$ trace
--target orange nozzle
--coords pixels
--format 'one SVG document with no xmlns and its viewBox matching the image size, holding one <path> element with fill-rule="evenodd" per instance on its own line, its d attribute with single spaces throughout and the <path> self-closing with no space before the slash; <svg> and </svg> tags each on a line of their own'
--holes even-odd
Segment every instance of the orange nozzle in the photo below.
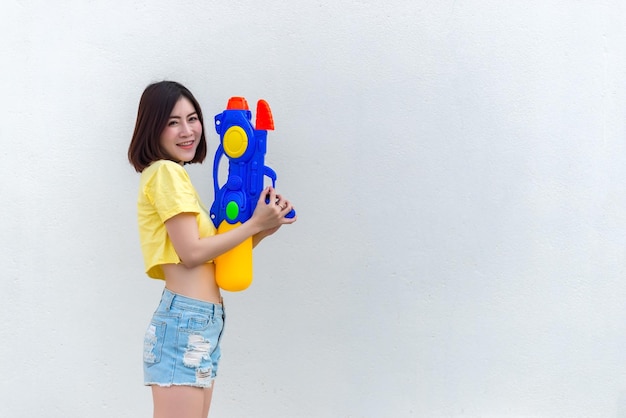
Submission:
<svg viewBox="0 0 626 418">
<path fill-rule="evenodd" d="M 272 115 L 270 107 L 268 103 L 264 100 L 259 100 L 257 104 L 256 120 L 256 124 L 255 129 L 260 130 L 274 130 L 274 124 Z"/>
<path fill-rule="evenodd" d="M 249 108 L 246 99 L 243 97 L 231 97 L 228 102 L 227 106 L 227 110 L 249 110 Z"/>
</svg>

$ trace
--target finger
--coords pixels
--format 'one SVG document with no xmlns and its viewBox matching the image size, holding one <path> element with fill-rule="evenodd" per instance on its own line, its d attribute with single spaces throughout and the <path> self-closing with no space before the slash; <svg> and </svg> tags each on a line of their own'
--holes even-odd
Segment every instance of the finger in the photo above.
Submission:
<svg viewBox="0 0 626 418">
<path fill-rule="evenodd" d="M 280 205 L 281 207 L 281 211 L 290 211 L 292 206 L 290 202 L 287 200 L 283 200 Z"/>
<path fill-rule="evenodd" d="M 262 204 L 260 203 L 268 204 L 272 202 L 271 193 L 271 186 L 267 186 L 261 193 L 258 200 L 257 204 Z"/>
<path fill-rule="evenodd" d="M 269 186 L 268 185 L 269 200 L 268 204 L 272 202 L 276 202 L 276 191 L 273 187 Z"/>
</svg>

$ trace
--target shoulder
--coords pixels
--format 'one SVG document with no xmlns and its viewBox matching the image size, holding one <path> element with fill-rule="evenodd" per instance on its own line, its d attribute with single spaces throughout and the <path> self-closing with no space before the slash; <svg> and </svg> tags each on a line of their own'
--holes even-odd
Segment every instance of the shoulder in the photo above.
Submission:
<svg viewBox="0 0 626 418">
<path fill-rule="evenodd" d="M 186 193 L 193 193 L 194 189 L 189 176 L 186 170 L 181 165 L 169 160 L 160 160 L 153 163 L 142 172 L 140 190 L 152 200 L 162 195 Z"/>
<path fill-rule="evenodd" d="M 154 162 L 142 172 L 142 180 L 146 183 L 158 178 L 167 179 L 181 179 L 188 180 L 189 176 L 183 166 L 170 160 L 159 160 Z"/>
<path fill-rule="evenodd" d="M 150 164 L 143 172 L 150 176 L 155 173 L 162 172 L 175 172 L 186 173 L 186 172 L 182 165 L 170 160 L 159 160 Z"/>
</svg>

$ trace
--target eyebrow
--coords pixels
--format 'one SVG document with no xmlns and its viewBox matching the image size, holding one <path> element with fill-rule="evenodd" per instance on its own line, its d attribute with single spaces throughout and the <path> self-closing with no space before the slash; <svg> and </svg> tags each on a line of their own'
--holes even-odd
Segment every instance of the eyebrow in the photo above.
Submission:
<svg viewBox="0 0 626 418">
<path fill-rule="evenodd" d="M 182 118 L 180 116 L 176 116 L 170 115 L 169 119 L 178 119 Z M 197 115 L 197 111 L 195 112 L 193 112 L 187 115 L 186 117 L 189 117 L 193 115 Z"/>
</svg>

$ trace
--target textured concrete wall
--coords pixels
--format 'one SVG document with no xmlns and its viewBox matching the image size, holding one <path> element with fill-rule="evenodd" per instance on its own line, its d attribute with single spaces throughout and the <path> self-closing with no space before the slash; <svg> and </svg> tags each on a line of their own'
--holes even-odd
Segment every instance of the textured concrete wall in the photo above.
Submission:
<svg viewBox="0 0 626 418">
<path fill-rule="evenodd" d="M 269 100 L 277 127 L 270 135 L 268 162 L 279 173 L 279 189 L 296 203 L 300 220 L 263 244 L 255 253 L 255 282 L 246 292 L 225 295 L 228 314 L 223 361 L 212 408 L 213 417 L 626 417 L 626 192 L 626 147 L 624 123 L 626 96 L 626 7 L 620 1 L 241 1 L 6 1 L 0 17 L 1 92 L 0 111 L 0 296 L 0 415 L 8 417 L 148 417 L 151 413 L 150 391 L 142 386 L 141 358 L 143 333 L 163 285 L 144 276 L 135 223 L 135 203 L 138 178 L 125 159 L 141 90 L 150 82 L 169 78 L 186 84 L 203 104 L 212 155 L 218 141 L 209 122 L 233 94 Z M 212 199 L 211 161 L 188 169 L 207 205 Z"/>
</svg>

